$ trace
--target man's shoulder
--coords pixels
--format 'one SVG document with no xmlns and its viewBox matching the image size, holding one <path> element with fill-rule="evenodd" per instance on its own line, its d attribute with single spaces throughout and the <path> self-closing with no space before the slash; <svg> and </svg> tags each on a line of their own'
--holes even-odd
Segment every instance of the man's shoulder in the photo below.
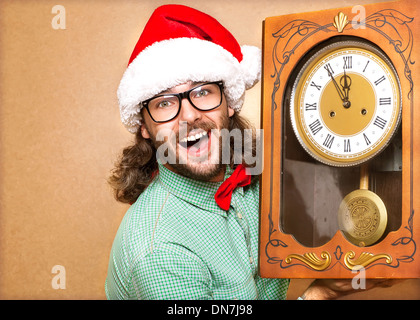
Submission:
<svg viewBox="0 0 420 320">
<path fill-rule="evenodd" d="M 162 186 L 160 183 L 154 180 L 139 196 L 135 202 L 131 205 L 126 214 L 124 218 L 127 222 L 130 225 L 134 224 L 136 229 L 140 225 L 147 226 L 149 221 L 154 221 L 157 217 L 161 211 L 167 199 L 168 193 Z"/>
<path fill-rule="evenodd" d="M 119 226 L 118 231 L 114 240 L 113 250 L 119 251 L 118 256 L 125 256 L 127 260 L 133 263 L 136 258 L 143 256 L 148 253 L 154 240 L 154 231 L 159 222 L 161 212 L 165 205 L 167 194 L 157 183 L 152 182 L 143 192 L 133 204 L 129 207 L 122 220 Z"/>
<path fill-rule="evenodd" d="M 176 198 L 158 179 L 155 179 L 143 192 L 133 204 L 129 208 L 124 217 L 119 229 L 125 236 L 134 239 L 142 239 L 143 243 L 162 241 L 171 236 L 171 233 L 177 232 L 176 230 L 180 225 L 179 216 L 187 213 Z M 129 244 L 132 242 L 125 242 Z"/>
</svg>

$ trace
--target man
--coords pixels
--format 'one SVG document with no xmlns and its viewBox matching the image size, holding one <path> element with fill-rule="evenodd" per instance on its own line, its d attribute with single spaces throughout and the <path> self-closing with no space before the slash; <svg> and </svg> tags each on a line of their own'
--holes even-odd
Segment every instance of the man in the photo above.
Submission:
<svg viewBox="0 0 420 320">
<path fill-rule="evenodd" d="M 249 123 L 239 115 L 246 89 L 250 88 L 259 80 L 261 67 L 260 50 L 254 47 L 240 46 L 232 35 L 213 18 L 195 9 L 178 5 L 167 5 L 157 8 L 150 18 L 134 50 L 120 84 L 118 94 L 122 121 L 129 131 L 136 134 L 135 145 L 126 148 L 110 179 L 118 200 L 132 204 L 121 224 L 113 244 L 105 287 L 107 298 L 112 299 L 285 299 L 289 281 L 285 279 L 264 279 L 258 276 L 258 233 L 259 191 L 258 179 L 251 178 L 244 150 L 249 143 L 244 140 L 245 133 L 250 127 Z M 306 298 L 336 298 L 342 290 L 348 291 L 344 284 L 330 281 L 316 281 L 305 293 Z M 230 155 L 227 161 L 223 161 L 227 143 L 221 132 L 238 130 L 242 135 L 241 148 L 236 148 L 232 142 L 227 142 Z"/>
</svg>

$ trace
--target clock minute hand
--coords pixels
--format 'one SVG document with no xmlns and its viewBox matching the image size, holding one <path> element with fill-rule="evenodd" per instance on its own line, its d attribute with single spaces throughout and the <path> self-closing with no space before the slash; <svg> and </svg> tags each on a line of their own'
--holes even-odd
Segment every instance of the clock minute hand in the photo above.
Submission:
<svg viewBox="0 0 420 320">
<path fill-rule="evenodd" d="M 345 96 L 343 92 L 341 90 L 340 86 L 338 85 L 331 72 L 327 67 L 326 69 L 327 71 L 329 76 L 330 76 L 337 91 L 339 95 L 341 100 L 344 102 L 345 102 Z"/>
</svg>

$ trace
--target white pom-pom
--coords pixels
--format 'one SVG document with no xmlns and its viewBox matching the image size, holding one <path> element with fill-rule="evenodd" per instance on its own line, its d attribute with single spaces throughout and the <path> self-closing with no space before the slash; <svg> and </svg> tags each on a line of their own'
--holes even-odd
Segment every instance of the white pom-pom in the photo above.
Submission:
<svg viewBox="0 0 420 320">
<path fill-rule="evenodd" d="M 241 49 L 243 55 L 243 59 L 240 64 L 243 76 L 243 79 L 245 83 L 246 89 L 250 89 L 260 80 L 261 74 L 261 63 L 262 65 L 261 50 L 257 47 L 253 46 L 243 45 Z"/>
</svg>

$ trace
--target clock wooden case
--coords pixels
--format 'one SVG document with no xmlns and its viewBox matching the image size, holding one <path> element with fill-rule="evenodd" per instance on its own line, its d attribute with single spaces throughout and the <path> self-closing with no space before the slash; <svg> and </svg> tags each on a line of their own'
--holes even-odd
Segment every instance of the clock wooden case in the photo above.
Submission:
<svg viewBox="0 0 420 320">
<path fill-rule="evenodd" d="M 414 68 L 420 59 L 420 32 L 417 0 L 390 2 L 273 17 L 265 19 L 263 40 L 262 127 L 264 131 L 264 169 L 261 177 L 260 236 L 259 268 L 261 277 L 284 278 L 353 278 L 355 272 L 363 269 L 367 278 L 420 278 L 420 256 L 416 246 L 420 243 L 419 201 L 420 191 L 419 165 L 420 109 L 417 90 L 420 80 Z"/>
</svg>

